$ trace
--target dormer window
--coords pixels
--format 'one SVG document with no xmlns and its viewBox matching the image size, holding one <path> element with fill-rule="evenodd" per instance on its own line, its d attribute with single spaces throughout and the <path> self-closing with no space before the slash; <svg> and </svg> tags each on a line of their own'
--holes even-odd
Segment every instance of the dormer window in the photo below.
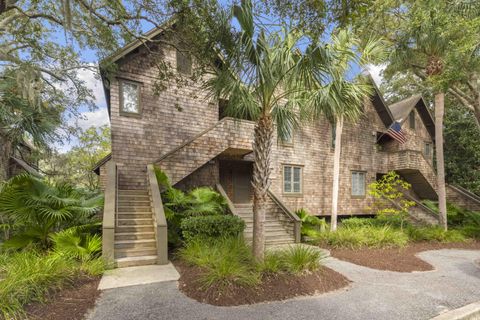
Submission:
<svg viewBox="0 0 480 320">
<path fill-rule="evenodd" d="M 410 129 L 415 129 L 415 111 L 412 110 L 409 115 L 409 125 Z"/>
<path fill-rule="evenodd" d="M 140 83 L 124 80 L 120 80 L 120 112 L 124 114 L 140 114 Z"/>
<path fill-rule="evenodd" d="M 176 68 L 179 73 L 186 75 L 191 75 L 192 71 L 192 61 L 191 57 L 187 52 L 183 52 L 178 49 L 176 51 Z"/>
</svg>

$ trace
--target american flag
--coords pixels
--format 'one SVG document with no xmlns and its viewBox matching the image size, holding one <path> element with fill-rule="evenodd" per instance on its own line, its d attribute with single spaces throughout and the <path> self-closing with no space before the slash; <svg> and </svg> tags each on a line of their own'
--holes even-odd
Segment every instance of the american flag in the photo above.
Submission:
<svg viewBox="0 0 480 320">
<path fill-rule="evenodd" d="M 407 138 L 405 134 L 402 130 L 401 128 L 401 124 L 399 122 L 395 121 L 389 128 L 386 133 L 388 135 L 397 141 L 402 144 L 406 142 L 407 140 Z"/>
</svg>

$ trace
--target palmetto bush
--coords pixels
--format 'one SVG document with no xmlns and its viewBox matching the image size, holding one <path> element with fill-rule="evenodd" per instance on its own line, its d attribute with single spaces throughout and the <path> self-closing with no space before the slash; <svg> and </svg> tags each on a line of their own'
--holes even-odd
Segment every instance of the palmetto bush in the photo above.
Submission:
<svg viewBox="0 0 480 320">
<path fill-rule="evenodd" d="M 94 224 L 96 220 L 95 216 L 101 208 L 103 203 L 103 197 L 86 193 L 67 184 L 53 184 L 41 178 L 26 174 L 21 174 L 4 183 L 0 190 L 0 213 L 13 227 L 12 236 L 4 242 L 3 248 L 24 248 L 30 245 L 36 245 L 43 249 L 51 248 L 52 242 L 51 237 L 53 233 L 75 226 L 89 224 Z"/>
</svg>

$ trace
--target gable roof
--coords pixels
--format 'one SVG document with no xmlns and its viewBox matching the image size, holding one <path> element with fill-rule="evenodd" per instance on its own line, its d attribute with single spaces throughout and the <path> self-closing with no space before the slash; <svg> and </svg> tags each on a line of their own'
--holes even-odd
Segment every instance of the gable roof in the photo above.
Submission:
<svg viewBox="0 0 480 320">
<path fill-rule="evenodd" d="M 415 108 L 419 114 L 427 130 L 432 138 L 433 140 L 435 137 L 435 126 L 433 118 L 424 101 L 421 95 L 415 95 L 405 99 L 388 106 L 395 120 L 402 123 L 406 120 L 411 111 Z"/>
<path fill-rule="evenodd" d="M 368 74 L 369 78 L 372 86 L 373 86 L 374 90 L 374 94 L 372 95 L 370 99 L 382 122 L 385 126 L 387 128 L 394 122 L 394 118 L 383 97 L 373 78 L 369 72 Z"/>
</svg>

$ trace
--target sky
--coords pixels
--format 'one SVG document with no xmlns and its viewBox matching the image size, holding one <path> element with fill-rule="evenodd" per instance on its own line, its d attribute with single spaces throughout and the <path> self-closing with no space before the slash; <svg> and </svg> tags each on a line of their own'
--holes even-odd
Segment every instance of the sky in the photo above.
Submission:
<svg viewBox="0 0 480 320">
<path fill-rule="evenodd" d="M 93 72 L 90 70 L 83 69 L 78 72 L 80 78 L 84 81 L 86 85 L 92 92 L 94 97 L 94 101 L 96 105 L 96 110 L 91 111 L 86 107 L 80 109 L 81 117 L 78 119 L 69 121 L 75 121 L 78 126 L 83 129 L 89 128 L 92 126 L 97 127 L 110 124 L 106 106 L 106 102 L 103 89 L 103 85 L 97 72 Z M 81 59 L 96 66 L 98 65 L 98 60 L 94 51 L 88 50 L 79 50 Z M 382 81 L 381 73 L 385 66 L 377 66 L 371 65 L 368 69 L 377 85 L 379 85 Z M 78 143 L 78 140 L 75 138 L 70 141 L 55 145 L 54 147 L 60 152 L 67 152 Z M 145 31 L 149 30 L 150 26 L 145 26 Z"/>
</svg>

